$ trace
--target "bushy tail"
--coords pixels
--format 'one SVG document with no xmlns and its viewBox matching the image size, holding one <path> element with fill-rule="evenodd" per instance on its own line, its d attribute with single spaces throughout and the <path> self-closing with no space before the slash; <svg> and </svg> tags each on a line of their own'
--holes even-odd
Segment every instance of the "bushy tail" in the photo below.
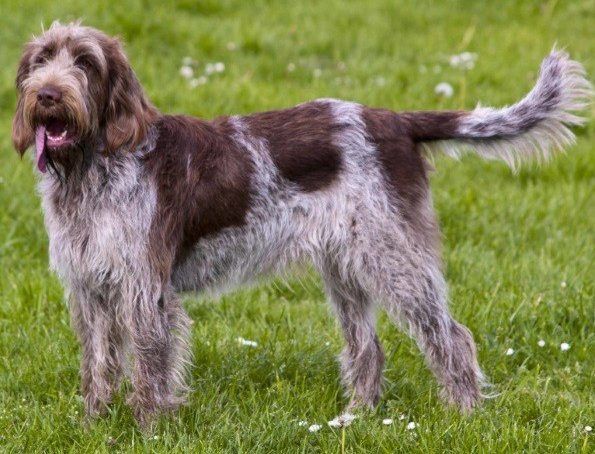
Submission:
<svg viewBox="0 0 595 454">
<path fill-rule="evenodd" d="M 520 162 L 531 159 L 541 160 L 548 158 L 552 151 L 562 150 L 575 141 L 575 136 L 569 127 L 583 124 L 585 119 L 575 114 L 586 109 L 590 104 L 593 94 L 593 86 L 585 77 L 585 71 L 580 63 L 570 60 L 565 52 L 554 50 L 542 63 L 539 79 L 534 87 L 524 99 L 511 106 L 498 109 L 479 106 L 471 112 L 436 112 L 436 122 L 427 120 L 430 113 L 420 113 L 418 125 L 412 112 L 410 119 L 414 140 L 421 143 L 432 151 L 438 149 L 456 157 L 467 148 L 487 159 L 501 159 L 514 169 Z M 433 132 L 431 124 L 441 123 Z M 445 118 L 449 113 L 452 118 Z"/>
</svg>

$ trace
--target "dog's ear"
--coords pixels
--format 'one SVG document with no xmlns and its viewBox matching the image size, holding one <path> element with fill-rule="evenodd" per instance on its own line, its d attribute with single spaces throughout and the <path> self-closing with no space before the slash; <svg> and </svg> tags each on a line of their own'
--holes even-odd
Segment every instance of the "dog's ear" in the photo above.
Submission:
<svg viewBox="0 0 595 454">
<path fill-rule="evenodd" d="M 111 153 L 125 146 L 131 151 L 145 141 L 151 126 L 156 120 L 158 115 L 157 110 L 151 104 L 145 94 L 140 83 L 131 68 L 119 42 L 112 39 L 106 54 L 108 65 L 108 96 L 105 119 L 106 145 L 106 153 Z"/>
<path fill-rule="evenodd" d="M 13 144 L 17 152 L 22 156 L 28 147 L 32 145 L 34 141 L 34 133 L 31 127 L 26 121 L 24 117 L 24 108 L 23 83 L 30 71 L 30 62 L 33 52 L 33 46 L 27 45 L 25 48 L 19 64 L 15 83 L 17 91 L 17 104 L 15 113 L 12 124 L 12 138 Z"/>
</svg>

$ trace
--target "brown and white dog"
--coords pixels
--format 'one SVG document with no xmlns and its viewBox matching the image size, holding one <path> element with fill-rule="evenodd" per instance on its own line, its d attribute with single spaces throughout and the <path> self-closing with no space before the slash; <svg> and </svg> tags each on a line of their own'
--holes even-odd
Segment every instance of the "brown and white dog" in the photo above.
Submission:
<svg viewBox="0 0 595 454">
<path fill-rule="evenodd" d="M 447 289 L 441 269 L 437 225 L 433 212 L 423 149 L 455 152 L 467 146 L 486 158 L 501 159 L 512 165 L 525 158 L 542 157 L 573 142 L 574 136 L 568 127 L 582 122 L 570 112 L 585 108 L 592 91 L 581 66 L 556 50 L 544 60 L 537 85 L 520 103 L 502 109 L 478 108 L 469 112 L 396 112 L 338 100 L 322 99 L 283 110 L 206 120 L 184 116 L 161 115 L 147 99 L 117 40 L 89 27 L 56 24 L 26 45 L 16 76 L 18 99 L 12 135 L 15 148 L 22 154 L 34 144 L 52 265 L 65 284 L 71 305 L 73 323 L 82 345 L 82 391 L 89 416 L 97 415 L 110 403 L 130 355 L 134 360 L 131 376 L 134 391 L 128 400 L 141 424 L 183 401 L 185 367 L 188 362 L 188 321 L 175 292 L 200 292 L 232 287 L 281 270 L 296 262 L 311 261 L 321 274 L 344 333 L 346 345 L 340 360 L 351 400 L 348 409 L 376 404 L 380 396 L 383 354 L 375 332 L 373 305 L 380 304 L 411 332 L 444 390 L 446 400 L 468 410 L 480 401 L 482 378 L 471 333 L 452 318 L 447 309 Z"/>
</svg>

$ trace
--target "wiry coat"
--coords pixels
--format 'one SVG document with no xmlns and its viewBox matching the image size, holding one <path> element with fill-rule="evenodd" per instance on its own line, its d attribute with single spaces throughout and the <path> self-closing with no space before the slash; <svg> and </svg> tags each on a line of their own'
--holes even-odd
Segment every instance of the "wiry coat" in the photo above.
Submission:
<svg viewBox="0 0 595 454">
<path fill-rule="evenodd" d="M 470 332 L 451 317 L 447 308 L 447 292 L 440 266 L 437 224 L 433 212 L 422 146 L 440 146 L 456 151 L 461 144 L 476 148 L 480 154 L 510 162 L 571 143 L 573 136 L 567 126 L 581 122 L 568 111 L 582 109 L 591 91 L 580 66 L 558 51 L 545 59 L 538 84 L 526 99 L 512 107 L 498 110 L 481 108 L 471 112 L 395 112 L 337 100 L 322 99 L 283 110 L 205 121 L 191 117 L 160 115 L 148 101 L 117 43 L 96 30 L 74 25 L 54 27 L 26 47 L 17 78 L 19 101 L 13 127 L 14 145 L 21 153 L 37 139 L 37 164 L 42 173 L 40 187 L 50 244 L 51 263 L 69 291 L 74 324 L 83 347 L 82 370 L 83 394 L 91 416 L 111 401 L 128 353 L 133 356 L 131 405 L 142 423 L 161 410 L 181 403 L 188 352 L 188 320 L 175 295 L 178 291 L 221 291 L 287 268 L 291 264 L 312 261 L 322 276 L 346 338 L 341 361 L 345 381 L 352 399 L 349 407 L 375 404 L 380 396 L 383 355 L 374 327 L 373 304 L 378 303 L 405 326 L 415 338 L 444 389 L 445 398 L 465 409 L 478 403 L 482 378 Z M 42 101 L 40 90 L 49 83 L 53 87 Z M 51 73 L 70 74 L 63 83 Z M 78 64 L 82 54 L 88 58 L 84 69 Z M 72 94 L 61 101 L 55 91 Z M 62 137 L 50 135 L 63 127 Z"/>
</svg>

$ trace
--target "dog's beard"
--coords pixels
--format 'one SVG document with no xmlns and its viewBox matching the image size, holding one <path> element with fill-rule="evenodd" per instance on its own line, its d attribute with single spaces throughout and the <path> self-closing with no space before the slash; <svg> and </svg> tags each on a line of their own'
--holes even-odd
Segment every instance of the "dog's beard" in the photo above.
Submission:
<svg viewBox="0 0 595 454">
<path fill-rule="evenodd" d="M 68 146 L 52 150 L 46 153 L 47 164 L 47 171 L 63 183 L 72 176 L 76 176 L 80 180 L 83 176 L 85 171 L 89 166 L 91 155 L 89 146 L 81 142 L 75 142 Z"/>
</svg>

